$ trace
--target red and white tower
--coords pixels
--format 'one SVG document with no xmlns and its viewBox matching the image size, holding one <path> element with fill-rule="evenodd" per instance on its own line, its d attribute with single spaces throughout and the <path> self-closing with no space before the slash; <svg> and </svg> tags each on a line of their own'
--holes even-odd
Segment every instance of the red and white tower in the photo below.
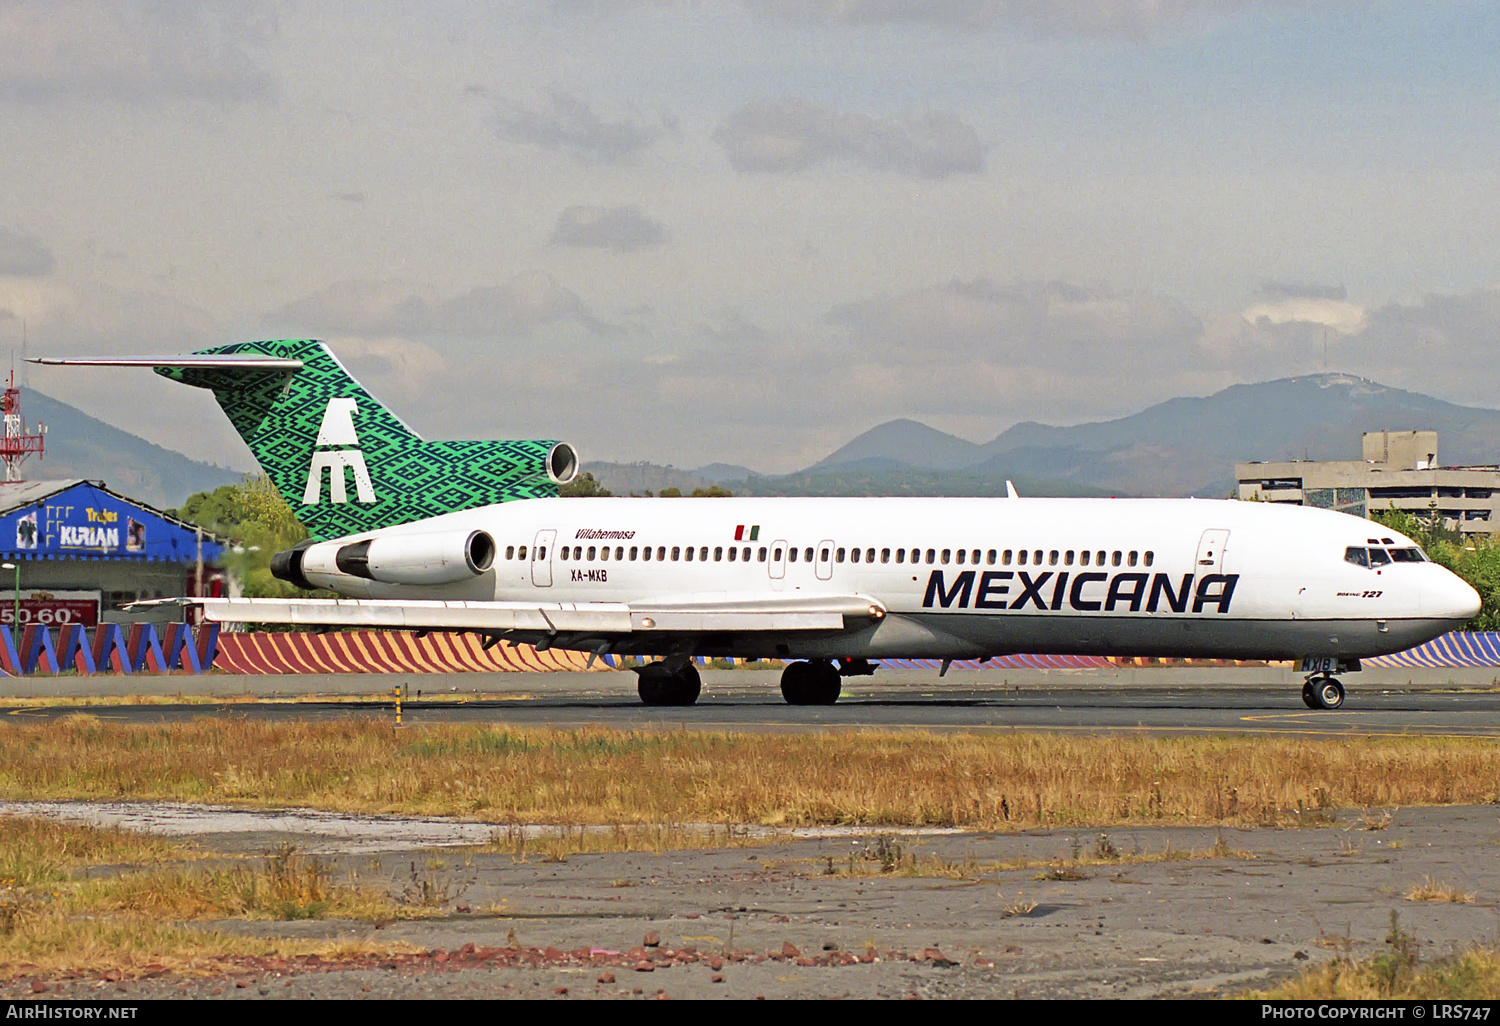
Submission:
<svg viewBox="0 0 1500 1026">
<path fill-rule="evenodd" d="M 21 465 L 30 454 L 35 453 L 42 459 L 44 447 L 45 427 L 39 423 L 35 434 L 27 434 L 24 421 L 20 412 L 20 399 L 21 391 L 15 384 L 14 369 L 10 374 L 8 386 L 3 393 L 4 436 L 0 440 L 0 459 L 5 463 L 5 479 L 7 483 L 21 481 Z"/>
</svg>

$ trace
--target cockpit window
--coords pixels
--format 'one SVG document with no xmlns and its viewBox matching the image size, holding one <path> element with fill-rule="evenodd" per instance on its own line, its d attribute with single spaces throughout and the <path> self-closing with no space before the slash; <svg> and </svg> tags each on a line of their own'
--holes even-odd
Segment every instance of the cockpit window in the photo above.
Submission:
<svg viewBox="0 0 1500 1026">
<path fill-rule="evenodd" d="M 1386 550 L 1379 548 L 1370 548 L 1369 553 L 1370 567 L 1376 567 L 1390 564 L 1391 560 Z"/>
<path fill-rule="evenodd" d="M 1407 548 L 1395 548 L 1390 550 L 1390 557 L 1395 562 L 1420 562 L 1425 561 L 1425 557 L 1419 548 L 1413 547 Z"/>
<path fill-rule="evenodd" d="M 1346 561 L 1356 565 L 1367 567 L 1369 566 L 1369 562 L 1367 550 L 1361 547 L 1348 547 L 1344 557 Z"/>
</svg>

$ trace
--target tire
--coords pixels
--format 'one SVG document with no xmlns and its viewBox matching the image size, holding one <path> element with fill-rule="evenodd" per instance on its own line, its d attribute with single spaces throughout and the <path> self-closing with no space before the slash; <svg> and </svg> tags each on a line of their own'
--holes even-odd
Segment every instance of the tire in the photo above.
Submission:
<svg viewBox="0 0 1500 1026">
<path fill-rule="evenodd" d="M 1312 682 L 1310 681 L 1304 683 L 1302 690 L 1302 699 L 1305 705 L 1311 709 L 1318 710 L 1323 708 L 1318 699 L 1316 691 Z"/>
<path fill-rule="evenodd" d="M 841 678 L 836 665 L 830 662 L 810 664 L 811 694 L 809 704 L 820 705 L 832 705 L 836 703 L 841 693 Z"/>
<path fill-rule="evenodd" d="M 783 671 L 780 684 L 784 699 L 788 705 L 802 705 L 811 704 L 812 696 L 812 665 L 804 660 L 787 664 Z"/>
<path fill-rule="evenodd" d="M 638 693 L 643 704 L 649 706 L 689 706 L 695 704 L 701 693 L 701 677 L 696 668 L 690 662 L 675 674 L 668 671 L 663 663 L 652 663 L 638 671 Z"/>
<path fill-rule="evenodd" d="M 1341 683 L 1337 679 L 1329 677 L 1323 680 L 1316 687 L 1318 701 L 1321 707 L 1326 710 L 1334 710 L 1339 708 L 1343 705 L 1345 698 L 1345 692 Z"/>
</svg>

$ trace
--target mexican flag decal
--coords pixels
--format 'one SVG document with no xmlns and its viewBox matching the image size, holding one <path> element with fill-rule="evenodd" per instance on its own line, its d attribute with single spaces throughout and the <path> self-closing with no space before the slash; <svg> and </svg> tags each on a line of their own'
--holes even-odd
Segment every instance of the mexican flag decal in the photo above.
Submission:
<svg viewBox="0 0 1500 1026">
<path fill-rule="evenodd" d="M 754 525 L 749 527 L 747 536 L 747 529 L 745 525 L 738 525 L 735 530 L 734 541 L 758 541 L 759 525 Z"/>
</svg>

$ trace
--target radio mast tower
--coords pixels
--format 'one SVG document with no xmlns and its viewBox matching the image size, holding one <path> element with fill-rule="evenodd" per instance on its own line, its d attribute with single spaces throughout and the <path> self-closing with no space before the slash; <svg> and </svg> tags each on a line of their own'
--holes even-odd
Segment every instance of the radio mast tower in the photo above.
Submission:
<svg viewBox="0 0 1500 1026">
<path fill-rule="evenodd" d="M 20 412 L 20 390 L 15 383 L 14 369 L 12 368 L 0 407 L 3 411 L 4 427 L 4 437 L 0 441 L 0 461 L 4 462 L 6 484 L 21 481 L 21 465 L 33 451 L 42 459 L 44 447 L 45 426 L 39 423 L 35 434 L 27 434 L 24 421 Z"/>
</svg>

